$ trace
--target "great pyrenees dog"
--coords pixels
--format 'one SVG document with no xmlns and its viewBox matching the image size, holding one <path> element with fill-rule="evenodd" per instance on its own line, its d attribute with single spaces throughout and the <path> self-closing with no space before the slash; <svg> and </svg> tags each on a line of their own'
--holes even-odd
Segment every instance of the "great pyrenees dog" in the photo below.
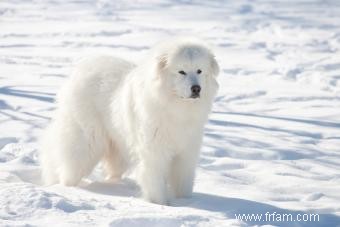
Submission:
<svg viewBox="0 0 340 227">
<path fill-rule="evenodd" d="M 128 169 L 134 167 L 138 184 L 140 185 L 143 197 L 152 202 L 160 204 L 167 204 L 173 197 L 188 197 L 192 194 L 196 163 L 198 159 L 203 136 L 204 125 L 207 120 L 218 86 L 216 79 L 219 72 L 219 67 L 211 50 L 201 42 L 190 40 L 176 40 L 159 45 L 138 65 L 122 59 L 106 56 L 95 57 L 86 59 L 79 63 L 76 67 L 73 74 L 63 87 L 57 97 L 57 108 L 51 124 L 46 130 L 43 137 L 41 152 L 42 176 L 46 185 L 59 183 L 68 186 L 76 186 L 82 178 L 88 176 L 101 160 L 108 179 L 119 180 Z"/>
</svg>

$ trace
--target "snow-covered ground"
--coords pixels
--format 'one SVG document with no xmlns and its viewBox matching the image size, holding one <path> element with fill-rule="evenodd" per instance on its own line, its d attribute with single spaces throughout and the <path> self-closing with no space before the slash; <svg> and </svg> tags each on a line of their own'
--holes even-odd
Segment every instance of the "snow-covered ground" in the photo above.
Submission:
<svg viewBox="0 0 340 227">
<path fill-rule="evenodd" d="M 240 0 L 236 1 L 152 0 L 106 0 L 7 0 L 0 3 L 0 226 L 172 226 L 247 226 L 267 224 L 277 226 L 340 226 L 340 2 L 336 0 Z M 193 198 L 173 201 L 173 206 L 162 206 L 149 203 L 139 198 L 139 189 L 130 178 L 117 184 L 102 181 L 99 167 L 81 187 L 41 186 L 39 164 L 37 160 L 38 138 L 49 121 L 53 110 L 55 94 L 68 76 L 74 61 L 87 54 L 102 53 L 120 56 L 138 62 L 151 46 L 161 40 L 176 35 L 189 35 L 201 37 L 214 45 L 221 72 L 219 77 L 220 89 L 206 130 Z M 296 217 L 300 214 L 319 213 L 319 221 L 281 221 L 265 220 L 264 215 L 268 212 L 272 214 L 290 214 Z M 262 221 L 237 220 L 235 214 L 263 214 Z"/>
</svg>

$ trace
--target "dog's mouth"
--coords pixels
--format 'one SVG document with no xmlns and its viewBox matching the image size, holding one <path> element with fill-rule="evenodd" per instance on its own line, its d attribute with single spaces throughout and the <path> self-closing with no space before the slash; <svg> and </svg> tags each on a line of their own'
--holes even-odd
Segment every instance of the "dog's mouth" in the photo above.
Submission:
<svg viewBox="0 0 340 227">
<path fill-rule="evenodd" d="M 195 99 L 200 98 L 200 95 L 198 94 L 194 94 L 190 96 L 190 99 Z"/>
<path fill-rule="evenodd" d="M 191 101 L 198 100 L 200 99 L 200 95 L 193 95 L 189 97 L 185 97 L 181 96 L 180 98 L 183 100 Z"/>
<path fill-rule="evenodd" d="M 198 100 L 199 100 L 201 96 L 199 95 L 201 94 L 191 94 L 191 96 L 187 97 L 189 96 L 185 96 L 179 95 L 175 92 L 174 91 L 174 95 L 183 100 L 189 100 L 187 101 L 193 100 L 191 101 Z"/>
</svg>

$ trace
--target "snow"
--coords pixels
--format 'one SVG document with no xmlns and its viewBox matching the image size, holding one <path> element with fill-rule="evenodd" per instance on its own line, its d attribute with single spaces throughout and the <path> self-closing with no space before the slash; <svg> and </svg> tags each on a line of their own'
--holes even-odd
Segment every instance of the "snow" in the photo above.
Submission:
<svg viewBox="0 0 340 227">
<path fill-rule="evenodd" d="M 0 2 L 0 218 L 0 226 L 182 226 L 246 226 L 261 225 L 284 226 L 340 226 L 340 76 L 340 3 L 336 0 L 259 0 L 255 1 L 147 0 L 110 1 L 106 0 L 79 0 L 75 1 L 59 0 L 16 0 Z M 41 186 L 37 149 L 39 137 L 50 120 L 55 105 L 53 101 L 58 90 L 70 73 L 73 62 L 88 54 L 101 53 L 118 56 L 138 62 L 157 41 L 178 35 L 189 35 L 204 38 L 213 45 L 221 68 L 219 79 L 220 87 L 206 130 L 193 198 L 174 200 L 172 206 L 162 206 L 142 201 L 138 187 L 131 178 L 118 183 L 105 182 L 101 176 L 100 166 L 80 187 Z M 287 213 L 295 215 L 313 213 L 320 215 L 320 221 L 310 222 L 236 220 L 235 214 L 258 214 L 267 212 Z"/>
</svg>

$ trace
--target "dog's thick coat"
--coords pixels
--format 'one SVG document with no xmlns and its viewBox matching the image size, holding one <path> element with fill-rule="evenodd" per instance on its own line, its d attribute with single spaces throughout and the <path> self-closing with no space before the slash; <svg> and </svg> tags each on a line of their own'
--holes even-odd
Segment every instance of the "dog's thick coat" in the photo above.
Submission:
<svg viewBox="0 0 340 227">
<path fill-rule="evenodd" d="M 154 49 L 144 62 L 138 66 L 124 60 L 106 56 L 87 59 L 81 62 L 76 68 L 74 73 L 59 93 L 57 101 L 58 107 L 52 122 L 46 131 L 42 141 L 41 158 L 43 173 L 43 178 L 46 184 L 59 183 L 72 186 L 77 185 L 83 177 L 89 175 L 98 162 L 102 161 L 109 179 L 119 179 L 132 164 L 138 163 L 137 177 L 145 198 L 152 202 L 166 204 L 172 196 L 179 197 L 190 196 L 192 192 L 195 170 L 203 135 L 203 128 L 211 108 L 212 102 L 218 87 L 216 79 L 219 69 L 213 55 L 209 49 L 198 42 L 188 41 L 176 41 L 161 45 Z"/>
</svg>

